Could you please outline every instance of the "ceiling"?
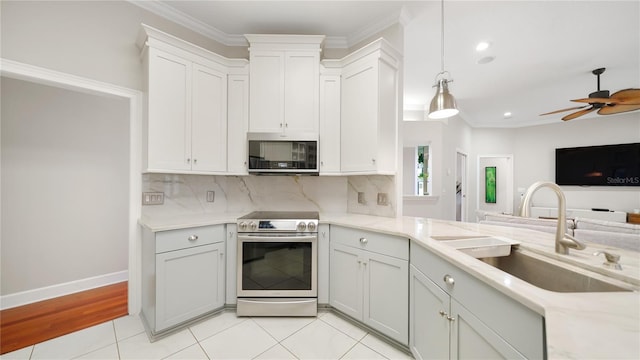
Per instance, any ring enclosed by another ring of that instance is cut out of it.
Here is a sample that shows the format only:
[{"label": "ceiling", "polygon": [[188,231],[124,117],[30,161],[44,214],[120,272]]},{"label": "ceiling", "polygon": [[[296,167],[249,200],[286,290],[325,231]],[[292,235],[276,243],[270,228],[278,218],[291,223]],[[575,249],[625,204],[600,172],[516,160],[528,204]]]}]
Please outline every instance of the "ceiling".
[{"label": "ceiling", "polygon": [[[544,116],[538,114],[580,105],[569,100],[586,97],[597,88],[596,77],[590,73],[594,68],[607,67],[601,78],[601,89],[615,91],[628,88],[640,88],[640,0],[612,1],[458,1],[446,0],[445,5],[445,68],[454,80],[449,89],[457,100],[461,117],[473,127],[516,127],[563,122],[559,119],[570,112]],[[432,85],[441,65],[440,1],[186,1],[132,1],[138,5],[230,46],[247,46],[242,34],[255,33],[325,34],[325,47],[348,48],[395,23],[403,23],[405,31],[404,54],[404,98],[405,120],[421,120],[434,92]],[[474,49],[479,41],[490,41],[491,47],[480,54]],[[619,115],[599,116],[595,112],[572,121],[598,116],[605,121],[614,121]],[[478,59],[493,55],[494,61],[478,65]],[[505,119],[504,112],[511,112],[511,117]]]}]

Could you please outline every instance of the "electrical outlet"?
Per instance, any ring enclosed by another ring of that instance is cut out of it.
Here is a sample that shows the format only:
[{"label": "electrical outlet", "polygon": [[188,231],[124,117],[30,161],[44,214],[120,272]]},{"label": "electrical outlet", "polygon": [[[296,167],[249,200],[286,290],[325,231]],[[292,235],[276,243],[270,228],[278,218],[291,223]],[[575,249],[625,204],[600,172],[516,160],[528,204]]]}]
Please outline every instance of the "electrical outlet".
[{"label": "electrical outlet", "polygon": [[206,196],[207,203],[208,202],[214,202],[215,200],[215,191],[207,191]]},{"label": "electrical outlet", "polygon": [[378,193],[377,198],[377,204],[380,205],[388,205],[388,194],[386,193]]},{"label": "electrical outlet", "polygon": [[162,192],[143,192],[142,195],[142,205],[162,205],[164,202],[164,193]]},{"label": "electrical outlet", "polygon": [[363,192],[358,192],[357,200],[359,204],[366,204],[365,195],[365,193]]}]

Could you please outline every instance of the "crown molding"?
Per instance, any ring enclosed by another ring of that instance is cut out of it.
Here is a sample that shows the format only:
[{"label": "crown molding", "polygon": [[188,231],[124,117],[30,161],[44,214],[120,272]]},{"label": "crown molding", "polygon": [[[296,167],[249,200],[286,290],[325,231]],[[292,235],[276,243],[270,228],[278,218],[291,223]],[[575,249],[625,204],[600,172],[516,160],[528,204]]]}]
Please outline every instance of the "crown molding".
[{"label": "crown molding", "polygon": [[[205,36],[226,46],[248,46],[248,42],[243,34],[229,34],[222,31],[191,16],[184,13],[165,3],[159,1],[131,0],[127,0],[132,4],[187,28],[195,32]],[[393,12],[381,20],[369,25],[362,29],[347,36],[327,36],[324,43],[324,48],[347,49],[397,23],[405,26],[411,18],[405,6],[399,11]]]},{"label": "crown molding", "polygon": [[249,46],[246,38],[242,35],[228,34],[195,18],[180,11],[160,1],[128,0],[132,4],[185,27],[191,30],[227,46]]},{"label": "crown molding", "polygon": [[404,26],[401,21],[401,16],[405,8],[404,6],[401,10],[390,13],[389,15],[351,34],[347,37],[349,48],[384,30],[393,25],[399,23]]}]

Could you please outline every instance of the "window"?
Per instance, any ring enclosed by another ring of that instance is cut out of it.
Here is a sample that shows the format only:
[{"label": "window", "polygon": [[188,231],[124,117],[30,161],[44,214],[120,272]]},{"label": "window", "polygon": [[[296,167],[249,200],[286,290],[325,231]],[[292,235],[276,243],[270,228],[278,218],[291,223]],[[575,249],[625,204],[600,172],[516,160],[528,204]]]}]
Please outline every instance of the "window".
[{"label": "window", "polygon": [[432,173],[431,148],[427,145],[419,145],[421,146],[409,147],[404,147],[404,194],[407,195],[416,195],[420,196],[425,195],[432,195],[432,189],[431,178]]}]

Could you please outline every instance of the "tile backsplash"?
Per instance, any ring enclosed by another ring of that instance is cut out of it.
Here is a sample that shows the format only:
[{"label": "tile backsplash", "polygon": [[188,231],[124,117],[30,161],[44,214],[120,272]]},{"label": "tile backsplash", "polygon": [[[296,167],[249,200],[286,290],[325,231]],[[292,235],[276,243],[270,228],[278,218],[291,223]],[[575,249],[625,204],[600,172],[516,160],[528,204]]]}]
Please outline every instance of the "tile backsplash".
[{"label": "tile backsplash", "polygon": [[[164,192],[164,205],[144,205],[141,212],[145,216],[165,216],[210,213],[246,213],[257,210],[287,210],[294,211],[301,210],[331,213],[341,213],[345,212],[394,217],[396,212],[394,176],[351,176],[347,177],[321,176],[224,176],[167,174],[143,174],[142,179],[142,192]],[[389,205],[377,205],[377,196],[379,192],[388,193]],[[207,191],[215,191],[214,202],[207,201]],[[358,204],[358,192],[364,192],[365,196],[364,204]]]}]

